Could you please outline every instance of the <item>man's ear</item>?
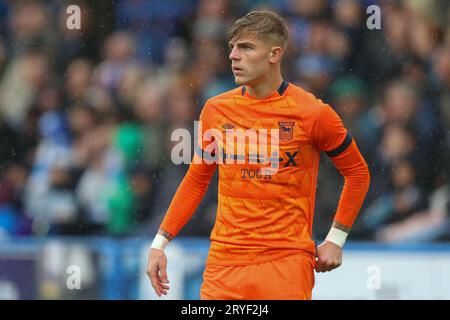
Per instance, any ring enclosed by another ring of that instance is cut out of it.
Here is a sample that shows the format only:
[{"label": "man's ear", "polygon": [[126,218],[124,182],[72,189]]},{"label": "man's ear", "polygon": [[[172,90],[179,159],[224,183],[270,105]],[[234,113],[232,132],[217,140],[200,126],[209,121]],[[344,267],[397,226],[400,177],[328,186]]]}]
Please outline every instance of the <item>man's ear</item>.
[{"label": "man's ear", "polygon": [[283,50],[281,47],[273,47],[270,52],[269,57],[270,62],[275,63],[279,62],[280,61],[282,56]]}]

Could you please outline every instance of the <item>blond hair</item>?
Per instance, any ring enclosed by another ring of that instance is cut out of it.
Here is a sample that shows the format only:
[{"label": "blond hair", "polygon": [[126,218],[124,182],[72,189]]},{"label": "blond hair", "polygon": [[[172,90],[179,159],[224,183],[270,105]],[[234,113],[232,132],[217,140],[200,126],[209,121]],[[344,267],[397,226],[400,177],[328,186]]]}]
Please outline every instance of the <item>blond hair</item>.
[{"label": "blond hair", "polygon": [[235,21],[229,32],[229,41],[235,41],[244,33],[253,33],[257,39],[271,40],[284,49],[286,49],[288,38],[288,32],[286,24],[282,17],[276,13],[268,10],[264,10],[260,11],[252,11]]}]

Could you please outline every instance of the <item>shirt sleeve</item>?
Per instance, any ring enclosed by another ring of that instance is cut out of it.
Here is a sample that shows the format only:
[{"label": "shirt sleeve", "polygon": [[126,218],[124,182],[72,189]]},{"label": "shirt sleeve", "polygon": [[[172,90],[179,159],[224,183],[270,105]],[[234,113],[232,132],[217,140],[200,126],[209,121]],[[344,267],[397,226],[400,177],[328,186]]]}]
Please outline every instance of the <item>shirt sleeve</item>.
[{"label": "shirt sleeve", "polygon": [[352,141],[349,147],[339,154],[331,158],[334,164],[344,178],[344,184],[334,219],[341,224],[351,228],[359,213],[370,185],[370,175],[367,164],[360,152],[355,141]]},{"label": "shirt sleeve", "polygon": [[316,100],[316,106],[315,118],[313,122],[313,126],[311,129],[311,135],[312,141],[318,150],[326,152],[329,157],[336,156],[345,150],[352,142],[352,138],[345,128],[341,119],[338,115],[329,105],[324,103],[320,100]]},{"label": "shirt sleeve", "polygon": [[207,147],[208,143],[202,140],[203,135],[210,125],[210,119],[207,118],[206,104],[200,116],[199,126],[197,126],[197,140],[193,142],[196,144],[192,161],[187,172],[174,196],[166,214],[160,227],[164,231],[169,232],[172,236],[176,236],[179,232],[191,218],[204,196],[217,166],[216,162],[205,162],[203,158],[203,150]]},{"label": "shirt sleeve", "polygon": [[369,187],[370,181],[370,176],[367,165],[357,146],[356,142],[344,126],[343,122],[336,112],[331,107],[320,100],[316,100],[317,108],[311,132],[312,141],[319,150],[326,153],[344,178],[344,185],[340,197],[334,220],[348,227],[352,226],[358,215]]}]

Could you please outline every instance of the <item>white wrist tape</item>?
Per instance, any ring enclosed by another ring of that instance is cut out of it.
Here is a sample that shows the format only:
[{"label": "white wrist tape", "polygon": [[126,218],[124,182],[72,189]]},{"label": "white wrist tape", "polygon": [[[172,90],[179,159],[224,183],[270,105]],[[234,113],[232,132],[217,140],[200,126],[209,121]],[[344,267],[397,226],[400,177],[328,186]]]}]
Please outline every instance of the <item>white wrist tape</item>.
[{"label": "white wrist tape", "polygon": [[164,250],[164,249],[169,242],[169,240],[164,236],[160,234],[157,234],[154,239],[152,243],[151,248],[162,250]]},{"label": "white wrist tape", "polygon": [[337,228],[333,227],[332,227],[329,232],[325,240],[326,241],[332,242],[342,248],[345,242],[348,235],[348,233]]}]

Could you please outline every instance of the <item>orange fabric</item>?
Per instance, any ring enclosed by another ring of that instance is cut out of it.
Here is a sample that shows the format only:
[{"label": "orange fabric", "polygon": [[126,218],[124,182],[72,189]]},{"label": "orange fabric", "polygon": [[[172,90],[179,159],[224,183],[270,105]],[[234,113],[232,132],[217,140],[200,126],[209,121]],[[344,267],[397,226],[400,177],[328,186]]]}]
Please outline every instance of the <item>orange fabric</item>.
[{"label": "orange fabric", "polygon": [[[321,151],[333,151],[342,145],[347,135],[347,131],[337,113],[330,107],[295,85],[290,84],[282,96],[276,93],[263,100],[255,99],[248,94],[242,95],[242,88],[235,89],[208,100],[203,109],[200,117],[202,135],[210,129],[216,129],[225,132],[224,128],[243,129],[283,129],[279,137],[279,169],[273,176],[264,175],[263,170],[271,165],[264,163],[254,163],[236,164],[223,163],[207,165],[192,164],[171,205],[160,228],[175,236],[192,215],[201,200],[216,167],[219,166],[219,183],[218,206],[215,225],[211,235],[211,245],[206,265],[227,265],[231,266],[255,264],[278,259],[294,253],[303,252],[314,256],[315,244],[311,238],[317,178]],[[344,189],[345,196],[341,198],[338,211],[338,218],[347,223],[355,216],[365,193],[362,188],[353,189],[353,180],[346,179],[347,183]],[[352,165],[351,160],[360,156],[346,155],[342,158],[338,155],[334,158],[346,176],[351,175],[354,170],[360,172],[362,162]],[[213,146],[223,148],[228,155],[237,151],[228,149],[216,139],[215,144],[202,140],[199,145],[204,149]],[[249,146],[245,144],[245,157],[249,157]],[[351,213],[340,213],[346,208],[353,208]],[[353,146],[349,152],[360,153]]]},{"label": "orange fabric", "polygon": [[362,205],[370,183],[370,176],[367,165],[364,159],[358,149],[355,141],[353,141],[351,145],[343,152],[337,156],[331,158],[335,166],[344,177],[345,181],[334,220],[346,226],[351,227],[355,220]]},{"label": "orange fabric", "polygon": [[[199,204],[205,193],[216,168],[216,164],[196,163],[192,162],[173,199],[168,209],[168,211],[161,225],[161,228],[166,231],[175,236],[191,217]],[[199,157],[196,154],[194,158]]]},{"label": "orange fabric", "polygon": [[207,266],[204,273],[204,280],[200,292],[200,296],[202,300],[310,300],[312,295],[312,290],[314,286],[314,260],[310,255],[298,253],[283,258],[263,263],[245,266]]}]

